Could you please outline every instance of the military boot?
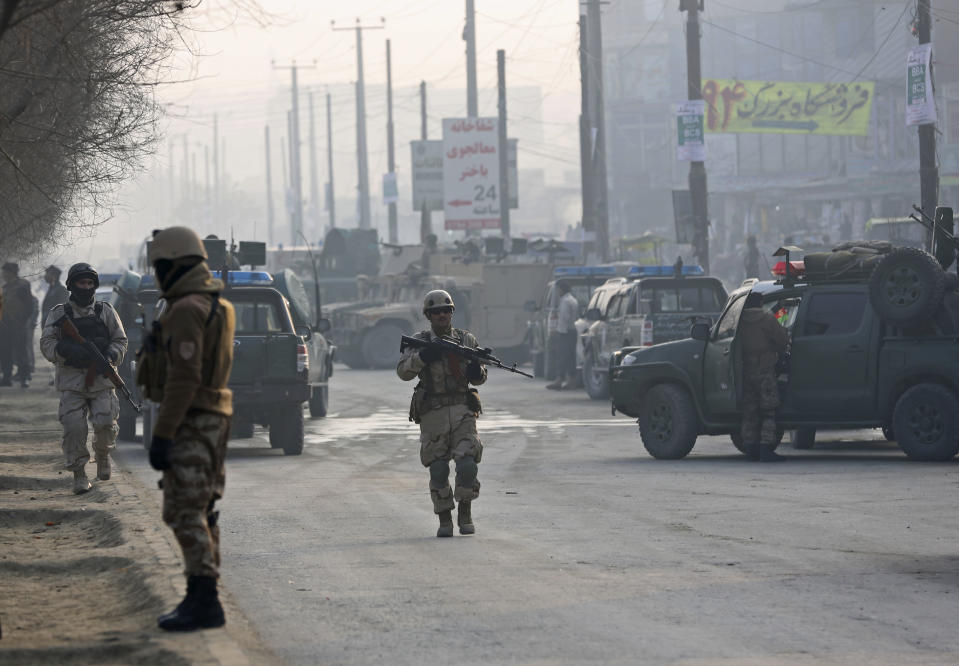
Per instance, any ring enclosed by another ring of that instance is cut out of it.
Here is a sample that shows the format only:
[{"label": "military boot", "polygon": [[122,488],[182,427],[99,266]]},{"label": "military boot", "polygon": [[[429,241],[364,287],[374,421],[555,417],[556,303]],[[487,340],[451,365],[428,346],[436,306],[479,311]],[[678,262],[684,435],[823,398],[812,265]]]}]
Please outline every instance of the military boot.
[{"label": "military boot", "polygon": [[449,509],[438,514],[440,522],[440,525],[437,532],[437,537],[453,537],[453,524],[451,512]]},{"label": "military boot", "polygon": [[471,502],[464,500],[459,503],[458,508],[457,521],[461,535],[471,535],[475,533],[475,529],[471,517]]},{"label": "military boot", "polygon": [[76,494],[82,494],[88,492],[92,487],[87,477],[84,469],[74,470],[74,479],[73,492]]},{"label": "military boot", "polygon": [[787,458],[775,452],[775,445],[760,445],[759,450],[759,462],[783,462]]},{"label": "military boot", "polygon": [[103,454],[102,458],[98,456],[97,461],[97,478],[102,481],[110,480],[111,476],[111,464],[107,454]]},{"label": "military boot", "polygon": [[192,631],[198,629],[222,627],[225,623],[224,611],[218,597],[216,578],[204,576],[189,576],[187,586],[187,595],[178,607],[173,611],[158,618],[158,627],[168,631]]}]

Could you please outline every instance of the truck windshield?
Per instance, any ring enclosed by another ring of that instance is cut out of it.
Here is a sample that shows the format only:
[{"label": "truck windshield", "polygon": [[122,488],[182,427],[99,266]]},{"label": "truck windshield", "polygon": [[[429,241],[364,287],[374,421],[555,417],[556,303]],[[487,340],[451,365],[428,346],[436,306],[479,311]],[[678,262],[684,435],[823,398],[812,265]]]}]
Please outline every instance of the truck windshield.
[{"label": "truck windshield", "polygon": [[235,334],[259,334],[277,332],[283,332],[281,321],[276,309],[276,304],[268,302],[248,302],[238,301],[231,298],[235,311],[236,321]]},{"label": "truck windshield", "polygon": [[650,302],[651,313],[716,312],[720,311],[726,298],[712,285],[690,284],[665,286],[651,285],[642,285],[641,300]]}]

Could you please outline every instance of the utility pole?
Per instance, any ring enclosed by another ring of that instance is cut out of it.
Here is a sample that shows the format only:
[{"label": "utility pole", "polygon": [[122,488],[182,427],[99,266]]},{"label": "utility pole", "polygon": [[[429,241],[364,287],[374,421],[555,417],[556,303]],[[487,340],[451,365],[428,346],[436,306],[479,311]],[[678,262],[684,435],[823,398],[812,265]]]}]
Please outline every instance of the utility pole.
[{"label": "utility pole", "polygon": [[[924,214],[931,219],[935,219],[935,210],[938,203],[939,175],[936,159],[936,147],[935,126],[934,122],[918,125],[921,200],[920,205]],[[931,42],[931,0],[918,0],[917,11],[919,44],[926,44]],[[932,232],[926,231],[927,247],[932,247]],[[929,76],[932,81],[932,57],[929,61]]]},{"label": "utility pole", "polygon": [[282,188],[283,194],[282,198],[284,211],[288,212],[287,201],[288,183],[286,149],[286,141],[285,137],[281,137],[281,150],[282,184]]},{"label": "utility pole", "polygon": [[[387,38],[386,43],[387,87],[387,131],[388,153],[388,171],[395,179],[395,157],[392,88],[391,63],[391,42]],[[397,206],[395,201],[391,201],[388,205],[388,230],[389,242],[395,244],[399,243],[397,213]]]},{"label": "utility pole", "polygon": [[299,237],[294,233],[296,218],[296,207],[293,199],[295,196],[294,184],[296,177],[295,159],[294,155],[296,151],[294,149],[295,142],[293,138],[292,111],[288,110],[286,115],[287,117],[287,140],[288,154],[289,184],[285,191],[286,211],[290,217],[291,231],[291,246],[295,246],[299,241]]},{"label": "utility pole", "polygon": [[319,220],[320,203],[319,198],[315,135],[315,117],[313,99],[313,91],[308,92],[309,112],[309,155],[310,177],[310,190],[311,232],[318,239],[321,231]]},{"label": "utility pole", "polygon": [[383,29],[384,25],[374,26],[362,26],[358,17],[354,28],[335,28],[335,22],[331,22],[334,30],[355,30],[356,38],[357,65],[356,100],[357,128],[357,151],[359,206],[359,228],[366,229],[371,228],[370,201],[368,167],[368,157],[366,129],[365,90],[362,45],[362,30]]},{"label": "utility pole", "polygon": [[606,155],[605,110],[602,31],[600,5],[602,0],[588,0],[587,13],[588,41],[587,60],[589,72],[587,81],[590,85],[590,134],[596,136],[591,143],[591,172],[593,179],[591,188],[594,202],[593,210],[595,223],[596,251],[602,261],[606,261],[608,257],[609,239],[608,201]]},{"label": "utility pole", "polygon": [[270,153],[270,130],[268,125],[264,127],[265,149],[266,183],[267,235],[267,241],[268,245],[273,245],[274,217],[274,210],[272,190],[271,156]]},{"label": "utility pole", "polygon": [[211,200],[210,160],[209,146],[204,144],[204,151],[205,183],[203,226],[205,230],[210,231]]},{"label": "utility pole", "polygon": [[331,104],[331,96],[328,92],[326,96],[327,120],[328,154],[328,178],[327,201],[328,205],[330,229],[336,228],[335,209],[334,176],[333,163],[333,140],[332,127]]},{"label": "utility pole", "polygon": [[499,168],[499,192],[501,231],[504,241],[504,247],[508,252],[510,243],[510,206],[508,145],[507,132],[507,108],[505,66],[505,51],[501,49],[497,51],[498,95],[498,146]]},{"label": "utility pole", "polygon": [[[298,95],[298,69],[308,67],[298,66],[294,60],[290,66],[278,66],[273,62],[273,69],[289,69],[291,73],[291,126],[289,136],[291,179],[294,200],[292,214],[292,225],[291,232],[292,244],[296,244],[303,232],[302,179],[301,148]],[[312,64],[309,68],[316,67]]]},{"label": "utility pole", "polygon": [[[432,233],[431,214],[428,201],[423,201],[421,205],[420,238],[421,243],[425,244],[428,236]],[[427,108],[426,85],[426,81],[421,81],[420,87],[421,117],[421,141],[428,141],[428,125]]]},{"label": "utility pole", "polygon": [[[710,273],[709,250],[709,226],[707,200],[707,179],[704,161],[694,161],[690,163],[689,183],[692,205],[692,214],[696,221],[696,231],[694,249],[698,261],[706,273]],[[680,0],[680,11],[687,11],[686,39],[688,100],[702,100],[702,93],[699,11],[703,10],[703,0]]]},{"label": "utility pole", "polygon": [[215,231],[218,227],[219,217],[218,212],[220,192],[219,165],[219,144],[218,121],[218,114],[214,112],[213,123],[213,172],[214,176],[213,187],[213,197],[211,211],[211,221]]},{"label": "utility pole", "polygon": [[463,38],[466,43],[467,71],[467,117],[478,117],[477,69],[476,58],[475,4],[473,0],[466,0],[466,20]]},{"label": "utility pole", "polygon": [[584,230],[595,230],[596,222],[594,218],[593,208],[592,185],[593,180],[591,155],[590,108],[588,53],[588,42],[587,19],[586,14],[581,14],[579,22],[580,36],[581,111],[580,118],[580,146],[582,210],[581,223]]}]

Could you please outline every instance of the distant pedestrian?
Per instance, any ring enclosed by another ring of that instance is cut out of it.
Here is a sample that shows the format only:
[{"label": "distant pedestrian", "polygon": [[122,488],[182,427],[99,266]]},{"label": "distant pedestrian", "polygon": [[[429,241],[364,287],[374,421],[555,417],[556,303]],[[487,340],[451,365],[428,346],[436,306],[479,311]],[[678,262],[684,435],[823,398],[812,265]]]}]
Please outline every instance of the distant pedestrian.
[{"label": "distant pedestrian", "polygon": [[560,279],[554,284],[561,297],[557,305],[557,324],[553,344],[557,369],[555,381],[545,386],[549,390],[560,390],[572,388],[576,385],[576,353],[577,331],[575,327],[575,322],[579,314],[579,304],[576,298],[572,295],[570,284],[565,280]]},{"label": "distant pedestrian", "polygon": [[45,271],[44,276],[44,280],[48,285],[47,292],[42,302],[41,309],[41,325],[45,325],[46,319],[51,309],[58,304],[66,303],[69,299],[69,293],[67,289],[60,279],[62,273],[60,268],[54,265],[50,265]]},{"label": "distant pedestrian", "polygon": [[744,266],[745,278],[758,278],[760,270],[760,255],[757,244],[757,239],[755,235],[749,235],[746,240],[747,244],[746,255],[744,259]]},{"label": "distant pedestrian", "polygon": [[789,334],[772,313],[763,310],[761,293],[751,292],[746,297],[741,316],[737,335],[741,346],[743,362],[743,387],[741,432],[744,449],[752,459],[764,462],[778,462],[786,459],[775,452],[777,440],[776,410],[780,403],[775,367],[780,354],[784,353],[789,343]]},{"label": "distant pedestrian", "polygon": [[[4,305],[3,318],[0,323],[0,386],[12,386],[14,379],[18,380],[23,388],[27,387],[30,378],[29,357],[26,352],[27,338],[27,331],[33,311],[33,297],[29,282],[19,277],[19,265],[9,261],[0,268],[3,281],[3,297]],[[13,372],[13,365],[17,365],[17,373]]]}]

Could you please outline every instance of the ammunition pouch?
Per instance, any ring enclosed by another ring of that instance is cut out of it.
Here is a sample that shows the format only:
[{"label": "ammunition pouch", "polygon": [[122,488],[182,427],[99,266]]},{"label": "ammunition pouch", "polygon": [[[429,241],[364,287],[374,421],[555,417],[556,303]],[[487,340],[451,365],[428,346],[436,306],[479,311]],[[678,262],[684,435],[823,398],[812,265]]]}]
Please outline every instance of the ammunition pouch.
[{"label": "ammunition pouch", "polygon": [[414,390],[411,400],[409,415],[409,420],[417,424],[421,423],[421,415],[427,411],[425,408],[426,390],[421,385],[417,385]]},{"label": "ammunition pouch", "polygon": [[459,404],[466,405],[468,409],[478,415],[483,410],[477,389],[471,388],[465,392],[437,394],[428,393],[421,383],[415,387],[411,401],[409,416],[409,420],[415,423],[420,423],[422,416],[431,411],[444,407],[448,407]]},{"label": "ammunition pouch", "polygon": [[144,397],[153,402],[162,402],[167,370],[167,360],[165,350],[162,346],[161,339],[162,330],[158,322],[154,322],[152,332],[145,337],[142,347],[137,351],[135,381]]}]

